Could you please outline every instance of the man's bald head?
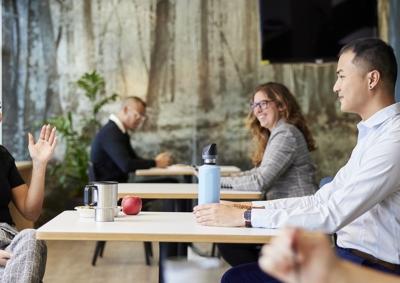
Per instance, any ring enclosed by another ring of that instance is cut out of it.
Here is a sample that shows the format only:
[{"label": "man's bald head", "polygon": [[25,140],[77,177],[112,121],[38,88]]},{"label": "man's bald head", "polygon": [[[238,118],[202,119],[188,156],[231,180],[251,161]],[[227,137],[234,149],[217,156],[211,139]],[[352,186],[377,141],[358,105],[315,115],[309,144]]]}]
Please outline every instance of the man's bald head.
[{"label": "man's bald head", "polygon": [[121,107],[121,111],[125,106],[129,106],[133,104],[138,104],[144,108],[144,110],[147,106],[147,104],[140,98],[136,96],[128,96],[122,100]]},{"label": "man's bald head", "polygon": [[146,104],[141,98],[134,96],[130,96],[123,99],[121,104],[121,108],[118,114],[119,118],[124,125],[125,128],[131,130],[135,129],[140,126],[145,119],[146,109]]}]

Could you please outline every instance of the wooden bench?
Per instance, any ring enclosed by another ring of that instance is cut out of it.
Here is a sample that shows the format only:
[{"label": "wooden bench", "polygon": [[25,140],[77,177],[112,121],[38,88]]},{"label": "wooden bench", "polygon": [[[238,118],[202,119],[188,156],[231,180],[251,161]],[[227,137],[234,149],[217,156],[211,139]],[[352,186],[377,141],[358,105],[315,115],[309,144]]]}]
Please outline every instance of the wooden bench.
[{"label": "wooden bench", "polygon": [[[16,226],[19,231],[23,229],[29,228],[33,228],[35,224],[31,221],[26,219],[21,215],[12,202],[10,202],[9,207],[12,218]],[[23,179],[28,186],[29,186],[31,178],[32,172],[32,162],[30,161],[20,161],[15,163]]]}]

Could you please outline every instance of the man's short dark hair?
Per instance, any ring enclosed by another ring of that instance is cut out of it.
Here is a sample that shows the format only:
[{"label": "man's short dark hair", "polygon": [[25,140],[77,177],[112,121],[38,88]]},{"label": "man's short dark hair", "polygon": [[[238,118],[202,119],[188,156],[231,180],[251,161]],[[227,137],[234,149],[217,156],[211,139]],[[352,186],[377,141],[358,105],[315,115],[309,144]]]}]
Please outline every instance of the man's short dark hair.
[{"label": "man's short dark hair", "polygon": [[396,81],[397,75],[397,64],[395,55],[392,47],[380,39],[374,38],[364,38],[355,40],[344,46],[339,52],[339,56],[348,51],[352,51],[355,55],[353,61],[354,65],[360,62],[363,63],[368,67],[368,71],[377,70],[380,74],[383,81],[387,82],[387,85],[392,87],[394,89]]}]

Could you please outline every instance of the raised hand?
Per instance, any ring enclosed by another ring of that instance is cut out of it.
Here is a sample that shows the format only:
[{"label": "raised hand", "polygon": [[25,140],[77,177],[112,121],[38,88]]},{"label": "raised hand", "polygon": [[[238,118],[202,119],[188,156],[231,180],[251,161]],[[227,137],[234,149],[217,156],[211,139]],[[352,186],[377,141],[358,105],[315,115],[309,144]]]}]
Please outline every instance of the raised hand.
[{"label": "raised hand", "polygon": [[29,140],[29,144],[28,146],[29,152],[33,162],[41,164],[46,165],[53,155],[56,144],[57,144],[56,129],[55,127],[51,128],[49,124],[47,125],[43,125],[40,134],[40,136],[36,143],[35,142],[34,138],[31,133],[28,134]]}]

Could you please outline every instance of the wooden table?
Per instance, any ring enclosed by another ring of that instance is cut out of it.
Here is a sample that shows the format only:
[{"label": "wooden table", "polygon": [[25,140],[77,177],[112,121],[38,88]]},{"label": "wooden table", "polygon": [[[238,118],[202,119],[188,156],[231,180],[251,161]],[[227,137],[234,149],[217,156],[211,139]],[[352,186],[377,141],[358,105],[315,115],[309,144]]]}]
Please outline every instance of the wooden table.
[{"label": "wooden table", "polygon": [[[145,199],[198,199],[198,184],[176,183],[120,183],[118,186],[118,196],[123,197],[127,195],[135,195]],[[263,197],[261,192],[251,191],[240,191],[228,190],[222,189],[220,194],[222,199],[229,200],[261,200]]]},{"label": "wooden table", "polygon": [[[270,242],[271,238],[277,234],[279,230],[271,229],[232,227],[214,227],[202,226],[196,223],[192,213],[182,212],[142,212],[136,216],[122,216],[115,218],[115,222],[95,222],[93,218],[79,218],[77,211],[65,211],[38,229],[36,234],[37,239],[46,240],[82,240],[105,241],[154,241],[160,243],[160,259],[166,245],[160,242],[193,242],[216,243],[257,243],[261,244]],[[163,283],[163,260],[159,260],[159,282]]]},{"label": "wooden table", "polygon": [[[173,165],[166,168],[152,168],[148,169],[136,170],[135,173],[138,176],[194,176],[195,174],[195,168],[191,166],[187,165]],[[233,173],[237,173],[241,171],[239,167],[233,166],[219,166],[221,170],[221,176],[227,176]]]},{"label": "wooden table", "polygon": [[76,211],[64,211],[53,219],[39,228],[36,233],[37,239],[48,240],[91,240],[96,241],[100,240],[109,241],[143,241],[166,242],[190,242],[219,243],[267,243],[277,234],[277,230],[273,229],[229,227],[211,227],[199,225],[195,221],[193,213],[183,212],[142,212],[138,215],[134,216],[123,215],[116,217],[114,222],[95,222],[93,218],[80,218]]}]

